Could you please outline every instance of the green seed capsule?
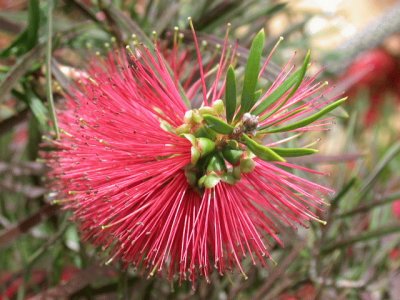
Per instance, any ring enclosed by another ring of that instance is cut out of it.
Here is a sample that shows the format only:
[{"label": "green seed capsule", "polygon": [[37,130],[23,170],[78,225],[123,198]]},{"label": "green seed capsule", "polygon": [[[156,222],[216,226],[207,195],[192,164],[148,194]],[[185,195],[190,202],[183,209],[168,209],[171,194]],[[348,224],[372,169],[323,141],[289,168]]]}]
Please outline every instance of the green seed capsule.
[{"label": "green seed capsule", "polygon": [[253,160],[249,158],[245,158],[247,159],[242,159],[240,162],[240,169],[241,173],[249,173],[253,171],[255,167],[255,164]]},{"label": "green seed capsule", "polygon": [[199,108],[199,112],[203,117],[206,114],[212,115],[216,115],[216,114],[215,110],[212,107],[206,106]]},{"label": "green seed capsule", "polygon": [[227,148],[222,150],[222,153],[224,157],[227,161],[233,165],[234,165],[238,164],[243,153],[244,152],[240,150],[228,149]]},{"label": "green seed capsule", "polygon": [[237,150],[241,149],[239,147],[239,143],[235,140],[228,140],[227,142],[227,146],[229,149],[233,149]]},{"label": "green seed capsule", "polygon": [[207,166],[207,173],[213,172],[213,171],[217,173],[226,172],[227,169],[224,161],[220,155],[219,154],[215,154],[213,155],[212,155],[209,162]]},{"label": "green seed capsule", "polygon": [[216,138],[217,134],[213,131],[203,126],[202,126],[195,132],[195,136],[198,137],[203,137],[208,138],[212,140],[214,140]]},{"label": "green seed capsule", "polygon": [[194,146],[192,146],[191,149],[191,162],[194,166],[196,164],[199,159],[201,155],[200,151]]},{"label": "green seed capsule", "polygon": [[241,168],[240,166],[236,166],[234,167],[233,167],[232,171],[232,175],[238,180],[242,179],[241,178],[242,170],[241,172]]},{"label": "green seed capsule", "polygon": [[237,181],[237,180],[232,174],[228,173],[227,173],[225,174],[221,177],[221,179],[222,181],[227,183],[231,185],[234,185]]},{"label": "green seed capsule", "polygon": [[225,111],[225,107],[223,101],[220,99],[219,99],[215,101],[212,106],[214,110],[218,115],[223,113]]},{"label": "green seed capsule", "polygon": [[215,143],[211,140],[207,138],[201,137],[200,137],[196,139],[196,145],[195,147],[199,150],[201,157],[203,157],[215,150]]},{"label": "green seed capsule", "polygon": [[187,170],[185,170],[185,175],[188,182],[191,186],[195,186],[197,182],[197,177],[195,173],[195,172]]},{"label": "green seed capsule", "polygon": [[204,181],[204,187],[209,189],[213,188],[220,182],[221,178],[215,174],[209,174],[211,175],[207,175]]}]

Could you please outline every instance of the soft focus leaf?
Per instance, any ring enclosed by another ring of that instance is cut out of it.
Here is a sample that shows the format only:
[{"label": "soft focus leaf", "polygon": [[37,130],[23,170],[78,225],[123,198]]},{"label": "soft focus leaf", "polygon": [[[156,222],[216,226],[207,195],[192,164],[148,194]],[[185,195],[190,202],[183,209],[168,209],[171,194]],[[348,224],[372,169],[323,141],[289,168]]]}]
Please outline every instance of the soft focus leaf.
[{"label": "soft focus leaf", "polygon": [[228,124],[217,118],[211,115],[206,114],[202,116],[206,122],[209,126],[209,128],[219,133],[224,134],[230,134],[233,132],[234,128]]},{"label": "soft focus leaf", "polygon": [[22,93],[15,91],[14,90],[12,94],[20,100],[26,103],[29,107],[35,117],[40,125],[42,131],[43,129],[43,131],[48,128],[47,127],[47,123],[48,119],[47,117],[48,113],[47,109],[43,103],[33,92],[25,83],[24,85],[24,92]]},{"label": "soft focus leaf", "polygon": [[18,81],[24,73],[28,71],[40,56],[44,48],[44,44],[40,44],[36,46],[17,61],[13,67],[9,71],[4,78],[0,84],[0,103],[3,98],[7,96],[8,93]]},{"label": "soft focus leaf", "polygon": [[7,57],[13,54],[19,55],[25,53],[33,48],[37,44],[38,40],[38,35],[40,23],[40,9],[38,0],[29,0],[28,17],[28,23],[27,27],[15,40],[10,46],[5,49],[0,53],[0,57]]},{"label": "soft focus leaf", "polygon": [[243,139],[246,144],[252,153],[254,154],[261,159],[265,161],[279,161],[283,162],[286,160],[278,154],[273,151],[272,149],[257,143],[257,142],[253,140],[248,136],[245,134],[242,135]]},{"label": "soft focus leaf", "polygon": [[347,100],[347,97],[338,100],[332,103],[316,113],[297,122],[279,128],[273,129],[266,131],[267,133],[271,133],[289,131],[303,127],[308,125],[315,121],[332,110],[339,106]]},{"label": "soft focus leaf", "polygon": [[[282,97],[290,88],[292,88],[291,92],[287,97],[287,101],[294,94],[299,87],[304,78],[309,63],[310,57],[310,52],[308,52],[304,60],[302,67],[298,70],[292,74],[279,86],[263,101],[256,107],[252,113],[255,115],[260,115],[269,107]],[[264,119],[273,113],[271,113],[261,119]],[[280,105],[282,106],[286,101],[285,101]]]},{"label": "soft focus leaf", "polygon": [[256,36],[253,41],[251,46],[249,55],[246,67],[245,72],[243,87],[241,98],[241,108],[239,114],[236,118],[240,118],[243,114],[251,109],[255,103],[255,93],[256,87],[258,80],[258,76],[260,68],[260,64],[262,52],[265,40],[265,35],[264,30],[261,30]]},{"label": "soft focus leaf", "polygon": [[283,157],[295,157],[309,155],[314,154],[318,152],[319,151],[315,149],[301,148],[283,148],[271,147],[270,149],[279,155]]},{"label": "soft focus leaf", "polygon": [[373,239],[381,238],[388,235],[393,233],[400,232],[400,226],[396,225],[387,226],[373,230],[361,233],[342,240],[336,242],[330,243],[322,247],[322,252],[325,254],[333,251],[338,249],[342,249],[346,247],[350,246],[359,242],[364,242]]},{"label": "soft focus leaf", "polygon": [[234,116],[236,109],[237,96],[236,95],[236,81],[234,69],[231,65],[228,69],[226,77],[225,97],[226,119],[229,124],[232,120]]}]

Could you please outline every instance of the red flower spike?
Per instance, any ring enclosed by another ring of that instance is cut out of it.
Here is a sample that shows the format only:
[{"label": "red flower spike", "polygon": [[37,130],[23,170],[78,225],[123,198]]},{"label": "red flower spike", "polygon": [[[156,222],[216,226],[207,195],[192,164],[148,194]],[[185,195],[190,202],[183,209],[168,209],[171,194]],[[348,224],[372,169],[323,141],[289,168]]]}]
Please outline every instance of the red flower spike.
[{"label": "red flower spike", "polygon": [[[200,48],[195,41],[198,64],[190,63],[190,52],[186,49],[182,52],[175,36],[172,49],[165,60],[156,48],[153,52],[140,44],[128,54],[123,51],[112,51],[105,60],[99,57],[91,61],[88,76],[80,79],[80,86],[59,113],[59,121],[62,133],[61,140],[53,142],[57,149],[47,154],[53,186],[65,207],[74,211],[74,218],[80,225],[83,237],[110,251],[111,261],[117,257],[125,263],[147,271],[149,275],[164,273],[171,279],[196,281],[199,276],[208,279],[214,268],[222,275],[236,266],[246,278],[241,261],[248,255],[254,264],[265,264],[269,254],[268,245],[270,238],[282,244],[278,236],[278,222],[293,227],[306,224],[310,219],[319,221],[316,211],[322,210],[323,198],[332,190],[292,174],[287,169],[295,169],[312,173],[320,173],[285,162],[280,155],[294,156],[301,155],[298,149],[273,148],[281,155],[268,148],[295,139],[299,134],[279,140],[270,138],[270,134],[258,131],[259,127],[278,128],[308,118],[304,126],[287,127],[287,132],[321,129],[330,122],[326,120],[315,121],[314,114],[333,100],[320,98],[325,86],[315,82],[315,77],[307,78],[295,88],[287,90],[278,100],[260,114],[261,121],[249,112],[244,112],[243,120],[235,120],[227,124],[224,103],[220,100],[225,92],[225,75],[228,67],[235,59],[235,46],[232,50],[226,38],[219,58],[212,56],[209,61],[201,57]],[[293,67],[287,65],[269,89],[262,94],[255,107],[271,94],[292,72]],[[220,61],[216,69],[207,64],[213,61]],[[188,109],[182,91],[191,102]],[[280,157],[278,161],[268,161],[268,157]],[[262,66],[261,77],[268,63]],[[257,150],[254,154],[246,144]],[[183,83],[183,90],[177,85]]]}]

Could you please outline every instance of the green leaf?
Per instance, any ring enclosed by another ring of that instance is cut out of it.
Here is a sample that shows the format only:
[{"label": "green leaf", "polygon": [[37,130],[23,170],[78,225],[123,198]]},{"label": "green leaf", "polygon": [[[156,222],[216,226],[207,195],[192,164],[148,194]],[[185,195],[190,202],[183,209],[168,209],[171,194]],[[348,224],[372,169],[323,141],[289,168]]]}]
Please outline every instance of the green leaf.
[{"label": "green leaf", "polygon": [[304,60],[302,67],[289,76],[282,84],[278,87],[262,102],[255,108],[252,114],[259,115],[264,112],[267,108],[273,104],[283,96],[289,89],[293,87],[292,91],[290,93],[284,102],[279,107],[269,114],[261,118],[262,121],[272,114],[286,103],[286,102],[297,90],[303,80],[309,63],[310,57],[310,52],[308,52]]},{"label": "green leaf", "polygon": [[286,120],[299,113],[307,109],[307,108],[302,107],[304,108],[299,108],[294,110],[288,114],[284,117],[280,118],[278,118],[273,122],[267,125],[263,126],[257,128],[258,133],[262,134],[266,132],[267,131],[266,129],[276,124],[277,123],[281,123]]},{"label": "green leaf", "polygon": [[37,121],[38,121],[41,130],[44,131],[48,130],[48,128],[47,124],[48,120],[47,115],[48,115],[48,111],[45,105],[44,104],[36,95],[27,84],[23,84],[24,91],[23,92],[19,92],[16,90],[12,90],[12,95],[25,103],[29,107]]},{"label": "green leaf", "polygon": [[265,161],[278,161],[285,162],[285,159],[275,152],[272,149],[258,143],[245,134],[243,134],[242,137],[249,150],[254,154],[261,159]]},{"label": "green leaf", "polygon": [[29,24],[27,29],[27,40],[25,41],[26,49],[27,50],[29,50],[33,48],[36,44],[38,40],[38,36],[40,21],[40,13],[39,0],[30,0],[29,2],[28,19]]},{"label": "green leaf", "polygon": [[357,243],[369,241],[369,240],[382,238],[390,234],[396,233],[400,231],[400,226],[396,225],[387,225],[384,227],[379,228],[375,230],[367,231],[345,238],[344,239],[325,244],[321,249],[321,254],[326,254],[336,250],[345,248]]},{"label": "green leaf", "polygon": [[203,115],[203,118],[209,126],[209,128],[215,131],[216,132],[223,134],[231,134],[235,128],[230,125],[226,123],[218,118],[208,114],[204,114],[206,115]]},{"label": "green leaf", "polygon": [[345,97],[334,102],[324,108],[318,112],[297,122],[282,127],[269,130],[264,133],[272,133],[288,131],[303,127],[315,121],[321,117],[334,109],[339,106],[348,99]]},{"label": "green leaf", "polygon": [[250,111],[256,101],[255,96],[255,91],[258,80],[258,77],[260,69],[260,64],[262,52],[265,40],[265,35],[264,30],[261,30],[256,36],[253,41],[251,46],[247,63],[245,70],[245,73],[243,87],[241,98],[241,108],[237,118],[238,119],[246,112]]},{"label": "green leaf", "polygon": [[234,116],[236,109],[236,103],[237,99],[236,90],[236,81],[234,69],[231,65],[228,69],[226,77],[225,97],[226,119],[229,124],[232,120]]},{"label": "green leaf", "polygon": [[256,100],[260,98],[258,97],[260,97],[262,93],[262,89],[258,89],[260,90],[255,91],[255,98]]},{"label": "green leaf", "polygon": [[51,121],[56,135],[56,139],[60,139],[60,134],[54,101],[52,87],[52,75],[51,68],[52,48],[53,26],[53,10],[54,4],[53,0],[48,0],[47,19],[48,17],[47,24],[47,36],[46,59],[46,92],[49,109]]},{"label": "green leaf", "polygon": [[293,96],[296,91],[297,91],[303,80],[307,70],[310,60],[311,55],[310,50],[308,50],[302,66],[299,70],[299,74],[297,78],[297,80],[294,87],[287,98],[288,99]]},{"label": "green leaf", "polygon": [[9,46],[0,53],[0,57],[4,58],[9,56],[13,54],[20,55],[25,53],[32,49],[36,45],[38,41],[38,37],[40,22],[40,9],[38,0],[30,0],[28,10],[28,21],[27,28],[21,33],[18,36]]},{"label": "green leaf", "polygon": [[271,147],[270,149],[272,150],[279,155],[283,157],[295,157],[309,155],[319,152],[315,149],[303,148],[279,148]]}]

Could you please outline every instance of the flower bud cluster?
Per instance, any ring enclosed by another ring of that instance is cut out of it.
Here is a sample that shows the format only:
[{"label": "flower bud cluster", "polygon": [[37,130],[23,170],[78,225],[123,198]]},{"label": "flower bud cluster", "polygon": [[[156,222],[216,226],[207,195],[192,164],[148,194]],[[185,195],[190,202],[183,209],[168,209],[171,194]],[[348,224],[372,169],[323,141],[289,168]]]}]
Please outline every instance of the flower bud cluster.
[{"label": "flower bud cluster", "polygon": [[[222,100],[217,100],[210,106],[204,106],[198,109],[194,109],[186,112],[184,119],[184,124],[175,129],[176,133],[184,137],[190,141],[192,145],[191,150],[191,164],[185,167],[185,175],[190,185],[199,191],[212,188],[222,181],[233,185],[241,178],[242,174],[252,172],[255,166],[253,159],[255,157],[246,147],[240,143],[240,135],[235,134],[232,130],[224,130],[224,128],[218,128],[218,122],[224,123],[225,116],[224,115],[225,108]],[[248,132],[247,127],[252,131],[256,128],[255,120],[250,114],[246,114],[246,117],[235,128],[235,132],[241,131]],[[215,123],[211,125],[205,121],[205,117],[210,118],[211,115]]]}]

